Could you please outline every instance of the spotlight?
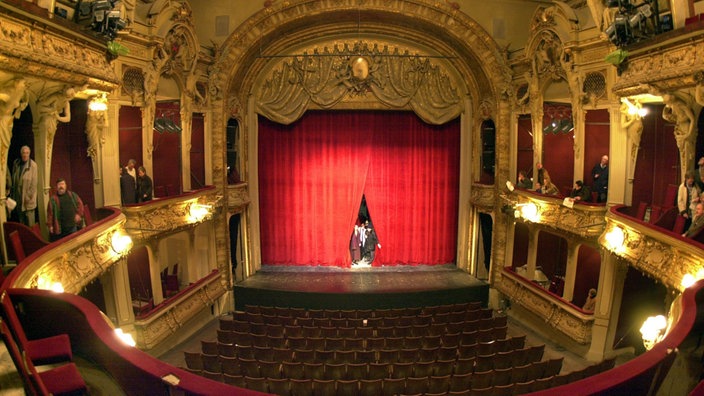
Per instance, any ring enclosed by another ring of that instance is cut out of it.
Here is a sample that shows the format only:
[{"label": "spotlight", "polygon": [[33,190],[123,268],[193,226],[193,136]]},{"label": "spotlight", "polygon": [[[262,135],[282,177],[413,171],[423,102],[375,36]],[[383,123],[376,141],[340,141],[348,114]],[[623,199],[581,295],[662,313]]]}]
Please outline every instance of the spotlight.
[{"label": "spotlight", "polygon": [[154,128],[157,132],[162,133],[166,131],[166,124],[165,122],[166,120],[162,118],[159,118],[154,121]]}]

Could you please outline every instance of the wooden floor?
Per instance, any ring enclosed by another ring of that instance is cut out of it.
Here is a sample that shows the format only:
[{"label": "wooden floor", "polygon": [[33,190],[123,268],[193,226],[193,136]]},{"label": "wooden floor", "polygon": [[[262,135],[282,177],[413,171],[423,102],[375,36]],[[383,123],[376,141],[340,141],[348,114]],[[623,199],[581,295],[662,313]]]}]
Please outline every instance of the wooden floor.
[{"label": "wooden floor", "polygon": [[377,309],[435,305],[474,301],[481,301],[485,306],[488,295],[488,284],[473,277],[452,265],[443,266],[398,266],[344,269],[332,267],[265,266],[253,276],[235,285],[234,293],[236,310],[242,310],[247,305],[260,305],[317,309]]}]

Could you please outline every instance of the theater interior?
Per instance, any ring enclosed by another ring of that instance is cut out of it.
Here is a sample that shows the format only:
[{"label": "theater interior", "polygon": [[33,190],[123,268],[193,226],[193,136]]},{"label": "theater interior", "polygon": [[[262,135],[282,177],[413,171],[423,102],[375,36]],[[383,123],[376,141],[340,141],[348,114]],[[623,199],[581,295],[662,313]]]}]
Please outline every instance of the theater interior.
[{"label": "theater interior", "polygon": [[[2,271],[0,275],[0,394],[259,395],[405,395],[704,394],[701,336],[704,329],[700,290],[704,285],[704,232],[697,228],[704,172],[704,62],[704,1],[700,0],[233,0],[5,0],[0,3],[0,165]],[[10,198],[13,167],[27,145],[37,166],[35,225],[21,223]],[[81,198],[85,214],[76,232],[51,243],[47,211],[60,178]],[[126,203],[120,170],[133,158],[152,180],[154,200]],[[587,192],[577,201],[573,189],[581,182]]]}]

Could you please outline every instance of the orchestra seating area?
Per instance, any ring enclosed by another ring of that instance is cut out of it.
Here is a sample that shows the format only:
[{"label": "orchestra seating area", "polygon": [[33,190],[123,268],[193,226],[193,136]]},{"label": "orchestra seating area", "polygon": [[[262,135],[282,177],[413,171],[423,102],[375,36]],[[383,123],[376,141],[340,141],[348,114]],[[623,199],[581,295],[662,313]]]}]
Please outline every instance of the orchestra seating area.
[{"label": "orchestra seating area", "polygon": [[220,318],[215,339],[200,341],[201,347],[199,351],[183,351],[187,371],[243,388],[280,395],[394,395],[398,394],[463,395],[506,395],[521,394],[561,385],[613,368],[614,361],[610,360],[569,373],[562,373],[563,358],[544,358],[545,344],[526,345],[525,335],[507,336],[507,319],[477,302],[424,307],[368,310],[323,310],[246,305],[245,310]]}]

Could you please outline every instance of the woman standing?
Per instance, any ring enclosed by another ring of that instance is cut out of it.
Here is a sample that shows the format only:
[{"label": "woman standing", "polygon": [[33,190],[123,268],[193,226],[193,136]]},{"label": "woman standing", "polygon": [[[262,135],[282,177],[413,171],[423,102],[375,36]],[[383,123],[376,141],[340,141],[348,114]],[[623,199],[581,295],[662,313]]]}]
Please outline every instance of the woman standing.
[{"label": "woman standing", "polygon": [[146,175],[146,169],[141,165],[138,169],[138,202],[144,202],[152,200],[153,188],[152,179]]}]

